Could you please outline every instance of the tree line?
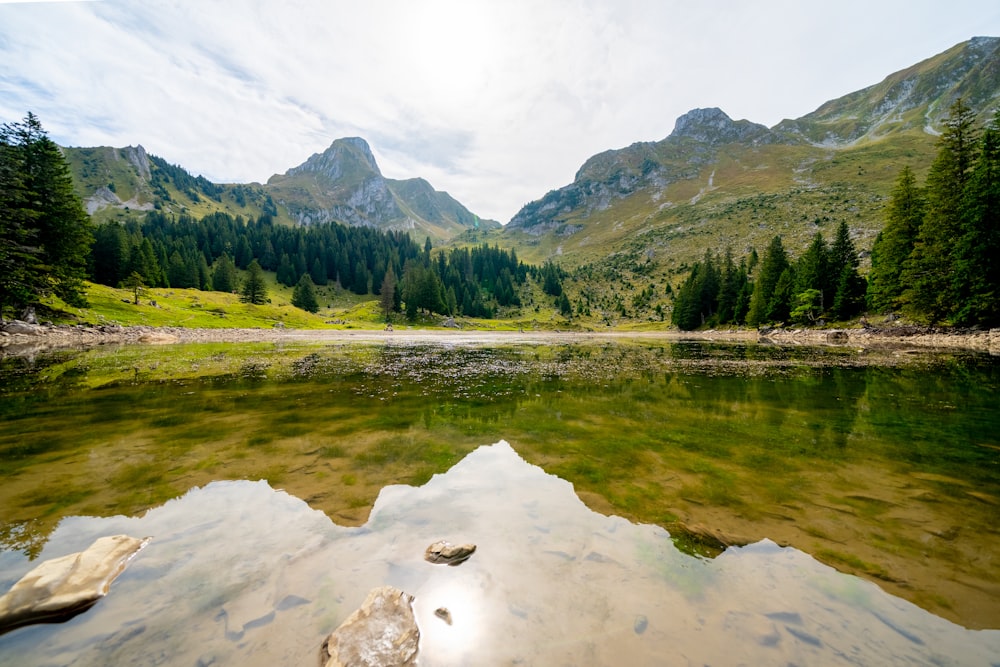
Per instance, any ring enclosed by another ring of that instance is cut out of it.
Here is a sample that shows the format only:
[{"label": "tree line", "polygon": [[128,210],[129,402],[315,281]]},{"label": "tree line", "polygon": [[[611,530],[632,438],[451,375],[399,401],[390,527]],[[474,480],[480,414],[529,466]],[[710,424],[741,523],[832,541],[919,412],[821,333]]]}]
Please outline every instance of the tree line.
[{"label": "tree line", "polygon": [[757,252],[735,264],[728,250],[722,259],[709,251],[694,266],[675,296],[672,322],[684,331],[706,326],[782,323],[811,324],[827,318],[843,322],[866,310],[881,313],[900,312],[919,322],[969,327],[1000,327],[1000,111],[984,129],[975,128],[975,113],[960,99],[953,103],[938,142],[938,152],[922,188],[910,167],[902,168],[885,210],[885,225],[872,246],[870,271],[864,280],[858,274],[858,260],[845,222],[840,223],[833,243],[828,247],[819,231],[803,255],[793,262],[777,236],[773,238],[757,267]]},{"label": "tree line", "polygon": [[754,326],[782,322],[812,325],[824,319],[845,320],[860,314],[864,307],[865,283],[858,271],[859,261],[847,224],[841,221],[829,245],[820,232],[816,232],[807,250],[794,262],[785,249],[780,236],[773,237],[761,258],[755,250],[737,264],[728,248],[721,259],[709,249],[701,261],[696,263],[675,296],[672,322],[682,330],[691,330],[704,326],[743,325]]},{"label": "tree line", "polygon": [[[0,313],[15,312],[54,293],[71,305],[84,306],[84,280],[133,289],[136,299],[142,287],[169,287],[236,292],[253,304],[267,301],[265,271],[274,271],[279,282],[294,288],[293,303],[308,310],[318,310],[314,287],[334,284],[360,295],[390,293],[391,311],[401,311],[404,303],[409,316],[422,312],[492,318],[500,309],[520,307],[522,288],[535,271],[518,260],[515,252],[485,245],[440,252],[432,259],[430,238],[422,247],[406,233],[328,223],[303,228],[276,224],[271,206],[254,220],[219,212],[196,219],[187,214],[171,215],[159,210],[94,227],[74,191],[70,169],[58,146],[48,138],[37,117],[30,113],[22,122],[0,125]],[[158,189],[166,178],[182,191],[218,197],[215,185],[157,158]]]},{"label": "tree line", "polygon": [[92,280],[114,286],[136,272],[148,286],[238,291],[238,270],[249,271],[254,261],[262,271],[275,271],[277,282],[296,289],[294,304],[316,312],[314,287],[334,284],[360,295],[381,294],[386,283],[392,283],[394,311],[400,311],[405,302],[407,314],[414,318],[419,310],[440,314],[492,318],[499,307],[520,305],[519,291],[529,272],[512,251],[486,246],[453,249],[432,259],[429,238],[422,249],[407,233],[328,223],[298,228],[277,224],[268,213],[251,220],[218,211],[197,220],[187,215],[174,216],[152,210],[142,218],[99,226],[92,253]]},{"label": "tree line", "polygon": [[975,115],[960,98],[952,106],[939,139],[938,153],[921,188],[910,167],[904,167],[899,176],[887,207],[885,226],[876,239],[872,251],[872,266],[868,282],[869,307],[878,312],[900,311],[915,319],[933,324],[944,323],[969,327],[1000,327],[1000,110],[984,130],[975,128]]}]

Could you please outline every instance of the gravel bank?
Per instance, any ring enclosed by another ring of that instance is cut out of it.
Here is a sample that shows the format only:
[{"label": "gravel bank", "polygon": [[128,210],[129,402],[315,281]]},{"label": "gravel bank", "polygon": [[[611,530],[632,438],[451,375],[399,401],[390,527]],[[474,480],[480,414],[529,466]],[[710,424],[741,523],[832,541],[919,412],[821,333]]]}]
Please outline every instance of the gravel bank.
[{"label": "gravel bank", "polygon": [[1000,329],[984,331],[959,331],[921,327],[898,327],[825,330],[815,329],[777,329],[682,332],[677,331],[601,332],[438,330],[398,328],[394,331],[370,330],[224,329],[195,329],[179,327],[55,325],[35,325],[14,320],[0,325],[0,356],[32,355],[50,349],[85,347],[113,344],[164,344],[198,342],[270,342],[293,341],[334,342],[365,342],[390,341],[420,343],[443,342],[456,344],[493,343],[551,343],[593,340],[624,339],[678,341],[683,340],[708,340],[787,345],[829,345],[861,348],[966,349],[1000,355]]}]

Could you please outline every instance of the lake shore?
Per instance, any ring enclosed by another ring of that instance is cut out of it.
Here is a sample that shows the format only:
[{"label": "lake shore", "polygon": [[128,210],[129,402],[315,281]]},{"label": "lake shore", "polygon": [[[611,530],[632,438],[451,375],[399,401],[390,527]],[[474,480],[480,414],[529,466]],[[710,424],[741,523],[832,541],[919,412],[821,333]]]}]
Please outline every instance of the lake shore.
[{"label": "lake shore", "polygon": [[0,356],[28,356],[51,349],[76,348],[115,344],[159,344],[213,342],[369,342],[434,343],[471,344],[482,343],[553,344],[561,342],[616,339],[679,341],[696,340],[727,342],[748,342],[792,346],[833,346],[863,349],[894,349],[899,351],[963,350],[1000,354],[1000,329],[975,331],[911,326],[832,329],[794,329],[772,328],[693,331],[685,332],[673,329],[635,331],[610,329],[605,331],[420,329],[401,326],[392,330],[362,329],[221,328],[215,329],[111,325],[91,326],[44,325],[28,324],[17,320],[0,325]]}]

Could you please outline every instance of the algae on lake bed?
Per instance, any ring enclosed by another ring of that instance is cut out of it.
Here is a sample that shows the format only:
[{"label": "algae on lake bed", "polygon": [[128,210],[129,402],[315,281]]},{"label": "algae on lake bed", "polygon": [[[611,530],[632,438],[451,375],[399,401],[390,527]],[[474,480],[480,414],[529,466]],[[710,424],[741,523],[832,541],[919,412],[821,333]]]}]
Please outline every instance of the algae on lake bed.
[{"label": "algae on lake bed", "polygon": [[268,479],[341,523],[362,524],[380,489],[389,484],[423,484],[483,443],[506,439],[527,460],[573,483],[579,495],[595,510],[665,527],[693,551],[712,552],[698,540],[739,543],[768,539],[794,546],[970,627],[1000,627],[1000,565],[991,558],[1000,542],[994,518],[1000,499],[999,415],[995,411],[1000,365],[988,357],[970,356],[874,360],[848,351],[691,343],[653,344],[624,342],[557,346],[208,344],[101,349],[34,360],[3,360],[0,450],[0,545],[36,554],[50,531],[63,516],[134,514],[217,479]]}]

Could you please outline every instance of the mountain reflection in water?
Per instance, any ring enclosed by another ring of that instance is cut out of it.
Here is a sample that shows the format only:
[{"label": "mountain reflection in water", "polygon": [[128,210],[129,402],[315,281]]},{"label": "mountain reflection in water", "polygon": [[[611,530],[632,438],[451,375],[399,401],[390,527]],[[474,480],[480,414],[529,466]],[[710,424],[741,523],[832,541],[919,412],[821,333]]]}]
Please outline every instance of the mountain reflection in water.
[{"label": "mountain reflection in water", "polygon": [[[728,550],[712,561],[680,553],[662,528],[594,513],[578,499],[569,483],[525,462],[506,441],[477,449],[447,472],[420,486],[384,487],[365,526],[339,527],[300,500],[260,482],[214,482],[137,517],[68,517],[55,529],[40,558],[47,559],[84,548],[97,536],[120,533],[154,538],[96,607],[64,624],[27,627],[0,637],[0,665],[69,665],[282,665],[317,664],[321,640],[361,603],[369,589],[388,583],[412,594],[421,633],[420,665],[575,664],[579,665],[748,664],[842,664],[987,665],[1000,654],[1000,630],[970,631],[884,592],[874,584],[833,570],[801,552],[766,541]],[[438,539],[477,543],[473,558],[458,567],[431,566],[422,559],[425,547]],[[0,583],[8,585],[34,566],[21,553],[4,552],[0,558]],[[450,610],[451,624],[434,615],[440,606]]]}]

